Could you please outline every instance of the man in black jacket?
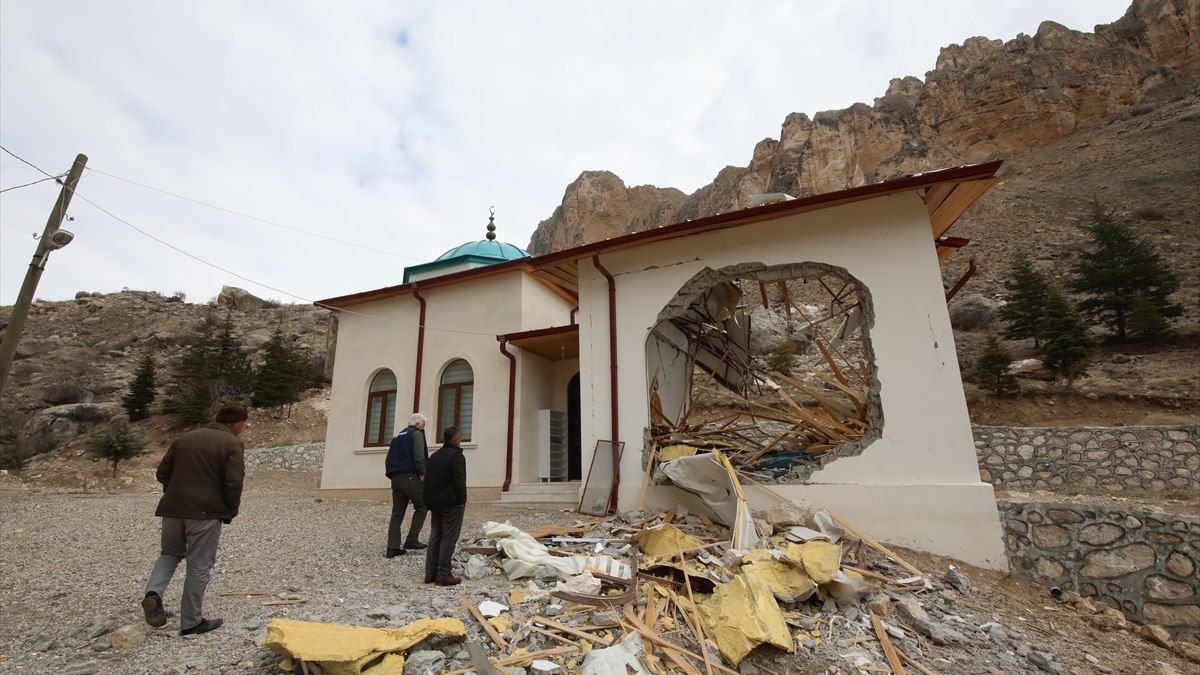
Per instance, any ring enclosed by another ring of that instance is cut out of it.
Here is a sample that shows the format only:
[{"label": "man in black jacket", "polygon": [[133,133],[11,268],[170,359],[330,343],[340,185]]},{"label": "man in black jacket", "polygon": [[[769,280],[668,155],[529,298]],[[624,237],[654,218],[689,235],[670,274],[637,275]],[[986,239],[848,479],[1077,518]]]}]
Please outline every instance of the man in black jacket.
[{"label": "man in black jacket", "polygon": [[222,524],[228,524],[238,515],[244,480],[244,446],[239,437],[248,416],[247,409],[236,403],[225,403],[212,423],[182,435],[171,445],[157,468],[156,477],[165,489],[155,514],[162,518],[161,553],[152,571],[142,604],[147,623],[157,628],[166,624],[166,615],[162,602],[162,596],[180,561],[186,558],[187,566],[180,611],[181,635],[201,634],[218,628],[223,622],[221,618],[205,619],[202,614],[204,595],[216,557]]},{"label": "man in black jacket", "polygon": [[452,559],[461,530],[467,500],[466,465],[458,429],[452,426],[445,429],[442,434],[443,445],[427,460],[424,487],[424,501],[431,514],[431,532],[426,557],[424,582],[447,586],[460,584],[462,580],[452,574]]},{"label": "man in black jacket", "polygon": [[[391,483],[392,495],[392,510],[389,524],[385,557],[389,558],[405,554],[406,549],[423,549],[427,546],[419,541],[419,534],[425,521],[427,510],[424,504],[422,482],[429,453],[425,436],[426,416],[415,412],[410,418],[409,425],[392,439],[385,461],[385,472]],[[402,541],[404,516],[410,501],[413,507],[413,514],[407,537]]]}]

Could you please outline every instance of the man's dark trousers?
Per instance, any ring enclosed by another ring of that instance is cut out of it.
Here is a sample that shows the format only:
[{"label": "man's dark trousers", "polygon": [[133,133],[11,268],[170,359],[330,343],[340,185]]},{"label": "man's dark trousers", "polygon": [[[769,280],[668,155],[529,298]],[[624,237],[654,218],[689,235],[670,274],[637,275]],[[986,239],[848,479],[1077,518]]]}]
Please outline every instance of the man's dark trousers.
[{"label": "man's dark trousers", "polygon": [[[425,521],[427,510],[424,505],[422,482],[417,474],[402,473],[394,475],[390,478],[392,489],[392,511],[388,530],[387,549],[400,549],[404,547],[413,547],[419,543],[419,535]],[[413,513],[407,539],[403,539],[403,523],[406,511],[410,501],[413,506]]]},{"label": "man's dark trousers", "polygon": [[441,510],[436,510],[431,513],[431,532],[426,553],[425,573],[452,577],[452,558],[460,535],[465,513],[465,505],[454,505]]}]

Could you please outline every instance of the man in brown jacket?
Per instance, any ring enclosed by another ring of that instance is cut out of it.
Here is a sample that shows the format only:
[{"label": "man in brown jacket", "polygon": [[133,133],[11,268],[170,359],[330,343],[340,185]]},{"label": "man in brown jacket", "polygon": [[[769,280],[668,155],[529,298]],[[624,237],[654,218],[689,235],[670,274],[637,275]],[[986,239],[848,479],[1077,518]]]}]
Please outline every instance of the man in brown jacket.
[{"label": "man in brown jacket", "polygon": [[181,635],[198,635],[218,628],[223,622],[221,618],[205,619],[202,613],[204,595],[216,557],[222,524],[228,524],[238,515],[244,479],[244,446],[239,437],[248,416],[246,409],[237,403],[225,403],[211,424],[184,434],[171,445],[157,468],[156,478],[165,488],[155,514],[162,518],[161,553],[152,571],[142,604],[147,623],[157,628],[166,624],[166,616],[161,599],[180,561],[186,558],[187,566],[180,611]]}]

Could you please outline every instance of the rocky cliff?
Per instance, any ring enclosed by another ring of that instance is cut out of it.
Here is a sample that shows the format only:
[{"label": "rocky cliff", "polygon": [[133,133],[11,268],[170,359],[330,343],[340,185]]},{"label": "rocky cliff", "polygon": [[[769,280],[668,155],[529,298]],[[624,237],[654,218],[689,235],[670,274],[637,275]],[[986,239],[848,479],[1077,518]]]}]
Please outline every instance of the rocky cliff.
[{"label": "rocky cliff", "polygon": [[1029,153],[1138,106],[1153,106],[1195,95],[1200,77],[1197,24],[1200,13],[1198,0],[1135,0],[1123,17],[1088,34],[1051,22],[1043,22],[1034,36],[1023,35],[1006,42],[976,36],[943,49],[924,81],[909,77],[893,80],[887,91],[870,106],[861,103],[842,110],[819,112],[812,118],[796,112],[784,119],[778,141],[767,139],[757,144],[748,167],[725,167],[710,184],[687,196],[675,189],[650,186],[628,187],[610,171],[587,171],[567,187],[561,204],[534,232],[528,250],[541,254],[619,235],[750,206],[751,194],[780,191],[796,196],[824,193],[931,169]]}]

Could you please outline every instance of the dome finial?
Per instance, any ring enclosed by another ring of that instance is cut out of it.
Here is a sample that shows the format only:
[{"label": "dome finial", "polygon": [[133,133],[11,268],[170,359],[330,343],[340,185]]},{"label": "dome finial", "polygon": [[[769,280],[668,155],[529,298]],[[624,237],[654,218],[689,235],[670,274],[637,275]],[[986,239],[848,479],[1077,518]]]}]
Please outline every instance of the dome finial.
[{"label": "dome finial", "polygon": [[495,231],[496,227],[494,223],[494,219],[495,209],[492,205],[489,209],[489,222],[487,226],[487,233],[486,238],[490,241],[494,241],[496,237]]}]

